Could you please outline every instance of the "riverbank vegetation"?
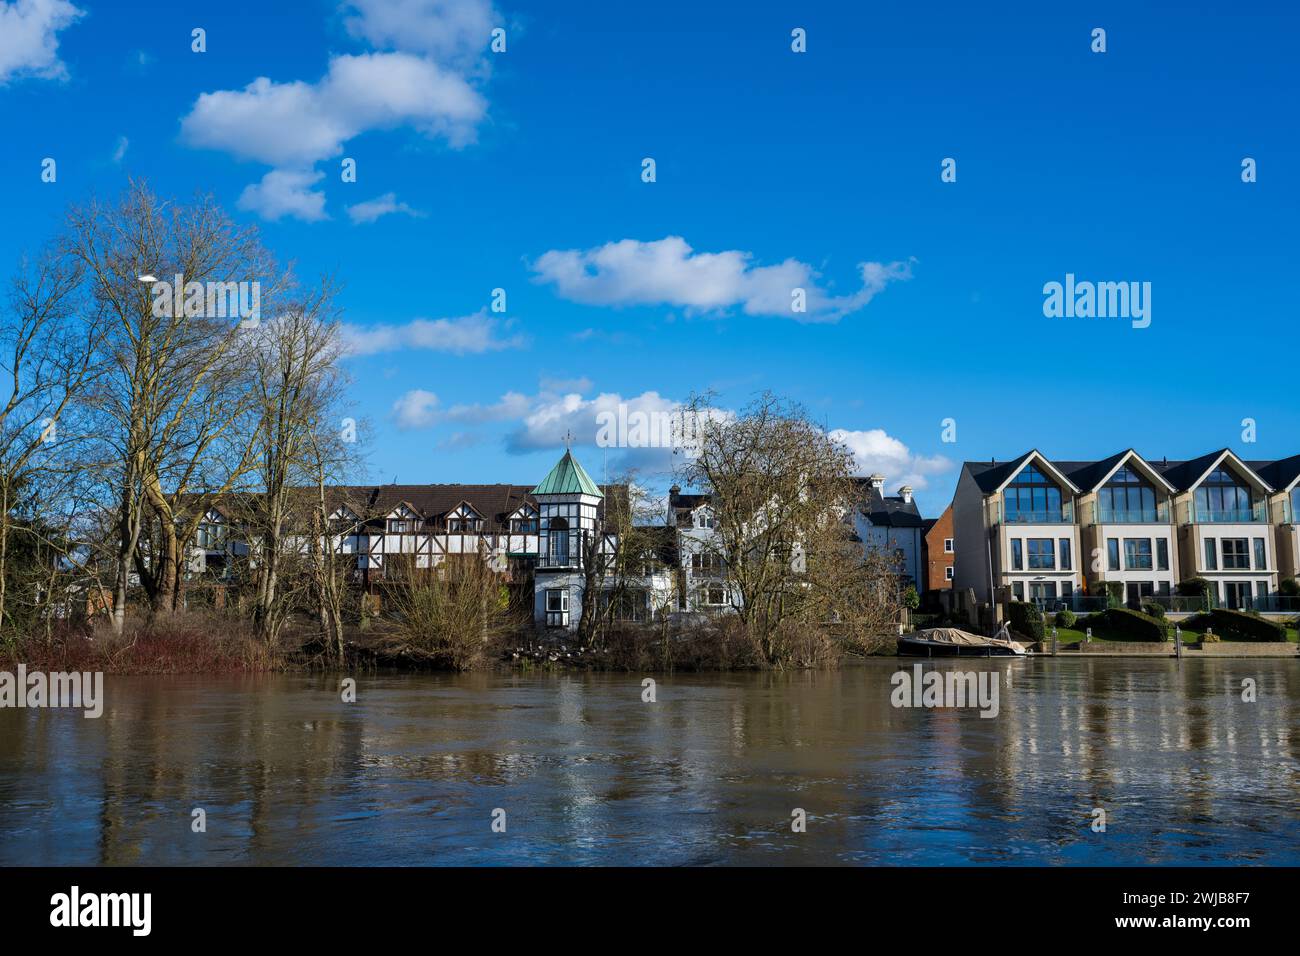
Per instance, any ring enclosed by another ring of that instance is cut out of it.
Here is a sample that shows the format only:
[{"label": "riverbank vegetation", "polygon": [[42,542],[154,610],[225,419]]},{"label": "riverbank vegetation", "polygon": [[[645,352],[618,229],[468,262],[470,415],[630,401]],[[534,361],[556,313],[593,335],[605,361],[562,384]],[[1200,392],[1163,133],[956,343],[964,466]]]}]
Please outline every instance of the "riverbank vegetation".
[{"label": "riverbank vegetation", "polygon": [[[526,568],[505,569],[478,553],[425,568],[396,559],[364,581],[340,520],[334,488],[363,481],[365,424],[348,413],[344,339],[332,281],[304,285],[264,247],[256,229],[237,224],[208,196],[175,203],[134,182],[115,202],[94,200],[72,207],[56,239],[18,265],[0,320],[0,491],[0,660],[133,673],[373,666],[449,668],[573,666],[619,669],[817,667],[876,649],[896,629],[901,589],[892,556],[865,554],[851,522],[861,490],[851,453],[797,406],[766,394],[738,412],[714,408],[705,395],[682,411],[701,426],[677,477],[712,500],[718,532],[702,557],[719,572],[726,600],[701,612],[684,613],[682,557],[670,546],[662,508],[628,475],[628,501],[611,499],[582,545],[586,595],[575,634],[534,630],[532,576]],[[648,572],[672,579],[649,605],[639,584]],[[613,555],[601,549],[608,536],[620,542]],[[385,516],[350,515],[352,526]]]}]

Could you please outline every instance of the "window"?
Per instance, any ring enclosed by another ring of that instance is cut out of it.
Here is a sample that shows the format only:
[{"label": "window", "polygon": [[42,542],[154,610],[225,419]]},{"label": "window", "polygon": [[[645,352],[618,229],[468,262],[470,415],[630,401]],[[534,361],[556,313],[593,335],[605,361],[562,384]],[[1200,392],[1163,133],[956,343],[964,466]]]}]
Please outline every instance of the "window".
[{"label": "window", "polygon": [[1011,543],[1012,547],[1012,570],[1023,570],[1023,550],[1022,552],[1023,543],[1021,539],[1012,539]]},{"label": "window", "polygon": [[1055,570],[1055,555],[1053,539],[1028,539],[1029,570]]},{"label": "window", "polygon": [[1211,538],[1206,538],[1204,542],[1205,552],[1205,569],[1211,571],[1218,570],[1216,544],[1215,539]]},{"label": "window", "polygon": [[414,532],[414,522],[408,519],[388,519],[387,524],[387,532],[397,534],[405,534]]},{"label": "window", "polygon": [[458,534],[473,533],[481,530],[481,519],[471,518],[455,518],[449,520],[448,525],[449,533]]},{"label": "window", "polygon": [[1118,470],[1098,493],[1101,516],[1100,521],[1135,521],[1154,522],[1158,520],[1155,488],[1126,465]]},{"label": "window", "polygon": [[1120,564],[1119,539],[1109,538],[1107,541],[1107,569],[1111,571],[1120,571]]},{"label": "window", "polygon": [[702,589],[702,594],[705,604],[711,606],[720,606],[726,604],[726,593],[723,587],[715,585]]},{"label": "window", "polygon": [[1041,604],[1056,599],[1056,587],[1055,582],[1030,582],[1030,597],[1031,601]]},{"label": "window", "polygon": [[553,565],[567,565],[569,560],[569,546],[570,538],[567,521],[563,518],[551,518],[549,524],[549,531],[548,536],[550,560]]},{"label": "window", "polygon": [[546,592],[546,610],[549,612],[567,612],[569,609],[569,595],[567,589],[548,589]]},{"label": "window", "polygon": [[1072,570],[1072,551],[1071,540],[1067,538],[1059,539],[1060,565],[1061,570]]},{"label": "window", "polygon": [[1202,520],[1231,520],[1252,521],[1253,491],[1247,484],[1223,468],[1218,468],[1196,489],[1196,502],[1198,517]]},{"label": "window", "polygon": [[1127,537],[1124,541],[1125,559],[1125,567],[1129,570],[1151,570],[1153,567],[1151,539],[1146,538],[1136,539]]},{"label": "window", "polygon": [[1068,598],[1072,596],[1073,592],[1073,582],[1066,580],[1068,581],[1062,581],[1060,587],[1060,591],[1062,598]]},{"label": "window", "polygon": [[523,518],[515,518],[511,520],[511,532],[517,534],[527,534],[536,533],[538,527],[538,523],[536,517],[527,517]]},{"label": "window", "polygon": [[945,569],[945,580],[950,581],[954,580],[954,568],[951,566],[947,566]]},{"label": "window", "polygon": [[944,540],[943,549],[945,554],[950,554],[954,553],[954,538],[945,538]]},{"label": "window", "polygon": [[220,550],[224,548],[227,529],[221,516],[214,511],[206,514],[197,531],[197,547],[207,550]]},{"label": "window", "polygon": [[1250,568],[1250,561],[1247,538],[1223,538],[1221,542],[1223,557],[1223,568],[1226,570]]},{"label": "window", "polygon": [[1254,567],[1257,570],[1267,569],[1265,541],[1263,538],[1255,538],[1253,540],[1255,563]]},{"label": "window", "polygon": [[1165,538],[1156,538],[1157,554],[1157,570],[1166,571],[1170,570],[1169,555],[1169,541]]},{"label": "window", "polygon": [[701,510],[696,515],[695,527],[705,529],[712,529],[716,527],[716,521],[712,513],[707,510]]},{"label": "window", "polygon": [[1060,489],[1054,484],[1035,466],[1030,464],[1021,471],[1003,493],[1005,518],[1009,522],[1059,522],[1062,517],[1062,501]]},{"label": "window", "polygon": [[719,573],[722,569],[723,564],[721,555],[710,552],[698,552],[691,555],[691,567],[693,572],[703,574]]}]

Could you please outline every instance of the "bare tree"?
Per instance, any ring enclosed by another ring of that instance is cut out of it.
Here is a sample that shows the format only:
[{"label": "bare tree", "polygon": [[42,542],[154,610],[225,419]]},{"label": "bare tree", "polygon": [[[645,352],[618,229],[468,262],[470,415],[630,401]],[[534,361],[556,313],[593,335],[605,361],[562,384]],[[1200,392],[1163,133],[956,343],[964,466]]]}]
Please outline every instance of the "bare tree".
[{"label": "bare tree", "polygon": [[[331,287],[324,285],[261,327],[256,350],[253,389],[257,408],[256,469],[259,487],[251,530],[259,557],[254,605],[254,622],[263,639],[274,640],[286,617],[280,603],[281,569],[288,544],[295,554],[303,553],[303,544],[326,530],[328,523],[312,525],[313,496],[302,491],[323,478],[321,453],[328,447],[321,432],[341,416],[335,414],[342,389],[342,374],[337,365],[341,352]],[[287,537],[288,524],[296,518],[297,533]]]},{"label": "bare tree", "polygon": [[889,609],[880,603],[892,598],[896,589],[879,581],[880,567],[865,560],[849,521],[859,497],[852,451],[834,440],[799,407],[766,392],[735,416],[717,414],[706,397],[693,399],[688,408],[699,430],[696,456],[687,459],[680,471],[683,481],[709,494],[717,523],[716,546],[725,574],[730,600],[746,632],[769,664],[781,664],[791,628],[870,627]]},{"label": "bare tree", "polygon": [[[78,435],[67,419],[70,405],[81,398],[85,387],[95,376],[94,364],[101,328],[97,315],[82,312],[80,268],[47,253],[33,262],[24,262],[12,284],[0,333],[0,370],[9,384],[7,398],[0,410],[0,629],[4,628],[9,574],[8,560],[13,514],[23,497],[30,506],[43,487],[74,473],[72,455]],[[27,522],[27,532],[49,543],[37,516]],[[64,435],[61,443],[58,435],[62,424]]]},{"label": "bare tree", "polygon": [[[288,279],[261,244],[255,229],[237,227],[209,196],[187,205],[160,200],[144,184],[133,182],[115,206],[94,201],[71,210],[61,248],[84,270],[89,293],[106,325],[105,372],[93,394],[100,419],[96,431],[107,447],[108,483],[117,520],[112,628],[121,634],[133,563],[157,611],[174,609],[182,586],[185,551],[210,502],[235,487],[253,463],[254,431],[246,426],[253,399],[248,385],[248,340],[239,317],[228,315],[228,290],[250,287],[258,292],[260,309],[274,315]],[[150,511],[156,520],[149,554],[141,553],[141,536]],[[183,294],[145,281],[149,277],[185,284]]]}]

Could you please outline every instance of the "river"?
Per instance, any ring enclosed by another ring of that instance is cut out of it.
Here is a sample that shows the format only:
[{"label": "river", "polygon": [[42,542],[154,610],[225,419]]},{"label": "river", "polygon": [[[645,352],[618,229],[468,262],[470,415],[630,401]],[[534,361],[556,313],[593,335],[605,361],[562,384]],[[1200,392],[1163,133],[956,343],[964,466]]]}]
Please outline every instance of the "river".
[{"label": "river", "polygon": [[[0,710],[0,864],[326,865],[525,864],[1086,864],[1300,864],[1300,665],[1288,660],[1049,659],[959,662],[963,669],[991,672],[1000,689],[997,717],[974,710],[892,707],[892,675],[913,661],[879,659],[841,670],[787,674],[655,674],[655,702],[644,702],[640,675],[358,675],[356,702],[344,703],[334,676],[108,677],[103,716],[91,720],[72,710]],[[1257,700],[1242,701],[1242,680],[1254,681]]]}]

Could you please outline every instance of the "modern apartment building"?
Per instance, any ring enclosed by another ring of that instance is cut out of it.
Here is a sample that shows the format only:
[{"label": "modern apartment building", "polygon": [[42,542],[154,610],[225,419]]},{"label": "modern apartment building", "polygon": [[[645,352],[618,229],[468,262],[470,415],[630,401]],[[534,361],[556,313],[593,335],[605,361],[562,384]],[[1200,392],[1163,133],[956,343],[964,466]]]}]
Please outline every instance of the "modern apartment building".
[{"label": "modern apartment building", "polygon": [[1007,588],[1016,600],[1079,605],[1081,595],[1096,597],[1117,586],[1129,605],[1172,596],[1181,581],[1205,578],[1215,601],[1225,607],[1267,607],[1276,596],[1280,579],[1295,576],[1300,548],[1294,519],[1300,473],[1300,456],[1275,462],[1246,462],[1226,448],[1186,461],[1146,459],[1132,448],[1098,461],[1052,461],[1035,449],[1010,461],[965,462],[953,502],[956,557],[953,582],[957,588],[973,588],[979,601],[991,601],[995,588]]}]

